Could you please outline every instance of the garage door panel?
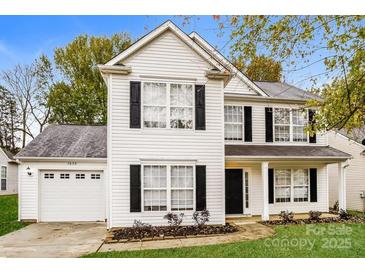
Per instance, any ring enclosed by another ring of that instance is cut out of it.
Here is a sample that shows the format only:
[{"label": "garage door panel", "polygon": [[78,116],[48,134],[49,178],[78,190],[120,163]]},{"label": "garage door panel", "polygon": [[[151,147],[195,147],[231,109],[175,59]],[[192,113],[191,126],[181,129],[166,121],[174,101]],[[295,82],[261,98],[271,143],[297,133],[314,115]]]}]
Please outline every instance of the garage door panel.
[{"label": "garage door panel", "polygon": [[104,186],[103,173],[99,171],[43,171],[40,175],[41,202],[40,206],[41,214],[41,221],[102,221],[105,219]]}]

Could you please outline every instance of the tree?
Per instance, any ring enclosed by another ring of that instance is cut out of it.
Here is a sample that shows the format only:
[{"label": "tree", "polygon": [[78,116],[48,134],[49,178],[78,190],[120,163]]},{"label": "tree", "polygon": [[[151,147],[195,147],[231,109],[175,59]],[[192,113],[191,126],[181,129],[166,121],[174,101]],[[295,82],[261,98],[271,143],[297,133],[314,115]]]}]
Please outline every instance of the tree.
[{"label": "tree", "polygon": [[5,148],[14,153],[18,152],[17,151],[17,143],[19,138],[16,133],[17,131],[16,129],[19,125],[19,118],[18,114],[16,110],[16,101],[11,95],[4,87],[0,86],[0,147]]},{"label": "tree", "polygon": [[251,79],[255,81],[272,81],[277,82],[281,80],[282,74],[282,68],[280,63],[269,57],[263,56],[265,55],[261,55],[259,56],[255,56],[250,63],[245,69],[244,67],[244,73]]},{"label": "tree", "polygon": [[38,132],[42,132],[44,126],[48,123],[49,111],[47,104],[49,88],[52,84],[53,78],[53,74],[50,61],[44,56],[42,56],[30,64],[19,64],[8,70],[2,72],[1,77],[6,90],[15,101],[16,111],[20,116],[20,125],[15,130],[21,132],[21,147],[25,147],[27,140],[27,136],[33,139]]},{"label": "tree", "polygon": [[[315,91],[325,98],[323,102],[317,101],[315,105],[319,107],[316,117],[318,129],[346,128],[348,130],[365,125],[365,119],[363,107],[365,101],[363,60],[365,43],[365,37],[364,16],[231,16],[223,18],[219,16],[215,18],[221,31],[229,30],[230,34],[231,50],[232,59],[249,63],[256,55],[264,54],[282,63],[285,62],[289,68],[286,73],[310,68],[314,65],[321,62],[324,66],[324,70],[313,74],[297,82],[312,81],[314,88],[320,78],[325,79],[330,83],[321,89],[317,87]],[[313,106],[313,102],[308,106]]]},{"label": "tree", "polygon": [[54,59],[56,67],[60,75],[61,80],[53,85],[48,100],[48,105],[51,109],[51,114],[50,121],[59,123],[70,124],[106,124],[107,120],[107,88],[97,67],[98,64],[104,64],[129,46],[131,42],[129,35],[125,33],[114,34],[110,37],[98,37],[85,35],[81,35],[77,37],[70,43],[64,47],[55,49]]}]

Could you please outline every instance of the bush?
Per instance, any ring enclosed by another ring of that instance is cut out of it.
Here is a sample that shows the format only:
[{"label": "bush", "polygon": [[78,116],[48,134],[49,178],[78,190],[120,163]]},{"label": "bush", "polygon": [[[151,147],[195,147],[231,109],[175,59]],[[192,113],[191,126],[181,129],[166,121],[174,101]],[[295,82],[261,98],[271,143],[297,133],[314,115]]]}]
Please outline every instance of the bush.
[{"label": "bush", "polygon": [[315,221],[319,221],[320,219],[320,215],[321,217],[322,213],[318,211],[310,211],[309,214],[309,220]]},{"label": "bush", "polygon": [[284,223],[288,223],[292,222],[294,217],[294,213],[293,212],[285,211],[281,211],[279,215],[281,219]]},{"label": "bush", "polygon": [[350,214],[345,210],[341,209],[339,212],[339,215],[340,219],[344,220],[348,220],[350,218]]},{"label": "bush", "polygon": [[183,221],[184,213],[177,214],[175,213],[170,212],[164,216],[164,219],[167,219],[169,225],[171,226],[175,226],[175,227],[179,226],[182,222]]},{"label": "bush", "polygon": [[205,225],[206,222],[209,222],[210,214],[211,213],[207,210],[204,210],[200,211],[195,211],[192,218],[195,222],[196,225],[200,227]]},{"label": "bush", "polygon": [[339,201],[336,201],[334,205],[333,206],[333,210],[337,212],[339,211]]},{"label": "bush", "polygon": [[142,228],[151,227],[151,225],[147,223],[144,223],[140,220],[134,220],[133,227],[134,228]]}]

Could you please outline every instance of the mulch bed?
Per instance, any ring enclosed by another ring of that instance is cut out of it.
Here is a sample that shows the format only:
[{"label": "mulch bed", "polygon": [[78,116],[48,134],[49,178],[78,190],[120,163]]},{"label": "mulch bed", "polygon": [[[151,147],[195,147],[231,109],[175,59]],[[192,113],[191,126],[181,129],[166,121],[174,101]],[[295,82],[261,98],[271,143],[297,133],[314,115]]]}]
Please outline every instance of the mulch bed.
[{"label": "mulch bed", "polygon": [[355,216],[351,216],[347,219],[342,219],[339,217],[333,217],[321,218],[318,220],[303,219],[299,220],[292,220],[288,222],[286,221],[280,220],[264,221],[259,223],[261,223],[267,225],[277,225],[298,224],[309,224],[330,223],[365,223],[365,218],[363,217]]},{"label": "mulch bed", "polygon": [[210,235],[215,235],[231,233],[237,232],[238,228],[229,224],[224,225],[205,225],[200,227],[195,225],[187,226],[180,226],[176,227],[172,226],[154,226],[134,227],[130,227],[122,228],[112,231],[110,235],[106,238],[106,242],[110,243],[115,242],[140,241],[153,240],[170,239],[188,237],[198,237]]}]

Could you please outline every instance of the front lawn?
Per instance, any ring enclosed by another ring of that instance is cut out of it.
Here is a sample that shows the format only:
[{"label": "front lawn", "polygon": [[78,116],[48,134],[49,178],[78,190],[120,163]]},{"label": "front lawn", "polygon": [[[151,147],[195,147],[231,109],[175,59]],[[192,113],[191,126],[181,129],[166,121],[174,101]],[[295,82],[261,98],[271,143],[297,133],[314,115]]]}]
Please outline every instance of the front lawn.
[{"label": "front lawn", "polygon": [[4,196],[0,196],[0,236],[1,236],[24,227],[28,224],[21,222],[17,222],[18,216],[18,196],[16,195],[6,195]]},{"label": "front lawn", "polygon": [[187,248],[182,248],[151,250],[115,252],[95,253],[90,254],[84,257],[120,258],[122,257],[129,258],[154,258],[158,257],[167,258],[206,258],[211,257],[216,258],[220,257],[233,258],[233,257],[246,258],[289,257],[301,258],[304,257],[314,257],[318,258],[333,257],[365,257],[365,224],[317,224],[315,225],[279,225],[274,227],[276,235],[270,238],[260,240],[239,242],[230,244],[213,245]]}]

